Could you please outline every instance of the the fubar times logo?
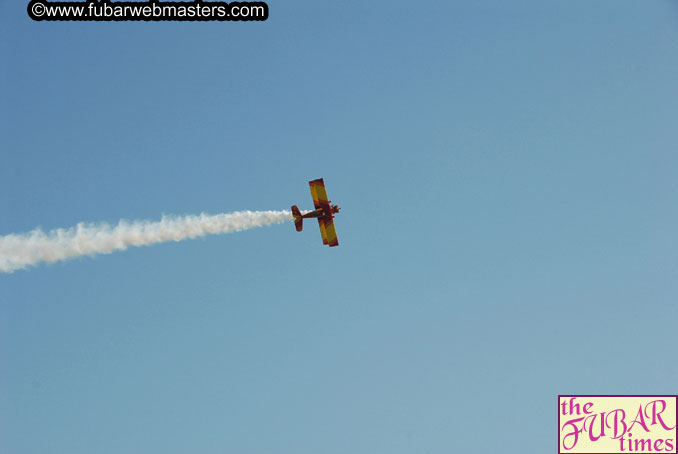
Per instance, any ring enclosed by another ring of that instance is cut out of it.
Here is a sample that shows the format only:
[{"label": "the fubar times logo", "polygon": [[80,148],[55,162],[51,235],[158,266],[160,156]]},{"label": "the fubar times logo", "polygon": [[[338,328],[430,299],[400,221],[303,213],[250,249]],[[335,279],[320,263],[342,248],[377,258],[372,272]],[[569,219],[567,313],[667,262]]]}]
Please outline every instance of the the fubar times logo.
[{"label": "the fubar times logo", "polygon": [[559,454],[580,454],[677,453],[678,430],[676,424],[678,417],[678,396],[674,395],[558,395],[558,408]]}]

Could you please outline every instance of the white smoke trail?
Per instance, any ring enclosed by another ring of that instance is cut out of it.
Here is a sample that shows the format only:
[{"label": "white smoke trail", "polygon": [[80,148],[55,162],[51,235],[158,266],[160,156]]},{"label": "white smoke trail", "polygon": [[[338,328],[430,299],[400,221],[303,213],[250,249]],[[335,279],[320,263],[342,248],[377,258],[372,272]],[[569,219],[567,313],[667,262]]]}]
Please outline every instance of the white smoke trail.
[{"label": "white smoke trail", "polygon": [[80,223],[70,229],[57,229],[45,233],[40,228],[26,233],[0,236],[0,272],[10,272],[43,262],[47,263],[66,260],[85,255],[107,254],[117,250],[124,250],[130,246],[144,246],[167,241],[176,241],[208,235],[241,231],[270,224],[281,223],[292,219],[291,212],[284,210],[280,211],[245,211],[213,215],[204,214],[184,216],[163,216],[160,221],[130,221],[121,220],[117,225]]}]

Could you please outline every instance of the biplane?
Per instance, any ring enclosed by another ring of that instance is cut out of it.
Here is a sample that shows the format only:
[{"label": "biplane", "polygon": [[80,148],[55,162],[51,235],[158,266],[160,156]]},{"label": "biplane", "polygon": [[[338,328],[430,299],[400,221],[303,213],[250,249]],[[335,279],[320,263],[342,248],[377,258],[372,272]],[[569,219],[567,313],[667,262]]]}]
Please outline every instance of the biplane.
[{"label": "biplane", "polygon": [[296,229],[300,233],[303,229],[303,219],[312,218],[316,218],[318,222],[322,238],[324,244],[331,247],[339,245],[333,220],[334,214],[338,213],[340,209],[337,205],[332,205],[327,195],[323,179],[322,178],[309,182],[310,189],[314,204],[315,210],[302,214],[298,207],[294,204],[291,208]]}]

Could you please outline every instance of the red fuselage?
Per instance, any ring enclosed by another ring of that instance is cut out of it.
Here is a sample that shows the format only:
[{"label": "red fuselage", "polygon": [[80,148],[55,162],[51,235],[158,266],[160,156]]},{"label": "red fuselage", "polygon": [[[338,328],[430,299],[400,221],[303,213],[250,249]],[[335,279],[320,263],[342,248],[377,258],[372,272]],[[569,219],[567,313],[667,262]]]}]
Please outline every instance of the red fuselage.
[{"label": "red fuselage", "polygon": [[333,219],[333,215],[339,212],[340,208],[336,205],[331,205],[329,210],[323,208],[319,208],[315,210],[302,215],[301,218],[314,218],[329,219]]}]

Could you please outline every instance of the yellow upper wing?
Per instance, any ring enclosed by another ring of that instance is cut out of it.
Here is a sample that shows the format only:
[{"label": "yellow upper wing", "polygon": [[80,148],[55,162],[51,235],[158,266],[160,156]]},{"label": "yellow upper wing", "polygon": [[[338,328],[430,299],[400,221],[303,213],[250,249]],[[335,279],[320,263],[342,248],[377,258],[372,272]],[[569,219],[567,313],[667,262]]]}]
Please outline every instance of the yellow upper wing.
[{"label": "yellow upper wing", "polygon": [[323,178],[311,181],[310,180],[309,184],[315,208],[320,208],[328,204],[329,200],[325,188]]}]

